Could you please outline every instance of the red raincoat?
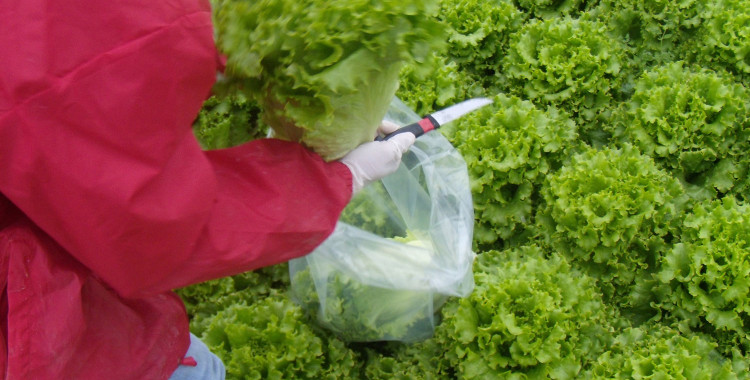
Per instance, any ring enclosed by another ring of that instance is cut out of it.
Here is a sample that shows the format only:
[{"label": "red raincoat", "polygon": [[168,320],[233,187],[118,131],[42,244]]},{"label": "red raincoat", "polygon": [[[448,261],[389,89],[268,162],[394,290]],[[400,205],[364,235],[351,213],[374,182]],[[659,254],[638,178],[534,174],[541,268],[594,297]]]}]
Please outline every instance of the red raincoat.
[{"label": "red raincoat", "polygon": [[166,379],[178,365],[189,344],[188,323],[182,303],[171,289],[284,261],[308,253],[329,234],[351,194],[351,174],[341,162],[327,163],[297,144],[267,139],[220,151],[203,152],[192,135],[191,124],[214,81],[218,63],[207,0],[154,0],[101,1],[3,0],[0,4],[0,253],[0,322],[0,371],[8,379]]}]

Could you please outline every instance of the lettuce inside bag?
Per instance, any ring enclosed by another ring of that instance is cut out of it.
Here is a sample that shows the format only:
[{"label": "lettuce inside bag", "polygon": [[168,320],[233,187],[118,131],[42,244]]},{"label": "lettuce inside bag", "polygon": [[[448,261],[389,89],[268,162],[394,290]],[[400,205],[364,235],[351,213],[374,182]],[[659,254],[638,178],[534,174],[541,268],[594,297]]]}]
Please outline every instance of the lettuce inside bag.
[{"label": "lettuce inside bag", "polygon": [[[474,216],[467,169],[464,160],[452,145],[439,133],[427,133],[418,139],[403,157],[401,165],[394,174],[368,186],[356,195],[344,211],[332,235],[309,255],[290,261],[291,294],[293,299],[311,313],[321,325],[348,341],[416,341],[431,337],[436,323],[435,314],[449,296],[466,296],[474,289],[472,266],[475,255],[471,250]],[[398,99],[394,98],[384,119],[403,125],[418,121],[419,117]]]}]

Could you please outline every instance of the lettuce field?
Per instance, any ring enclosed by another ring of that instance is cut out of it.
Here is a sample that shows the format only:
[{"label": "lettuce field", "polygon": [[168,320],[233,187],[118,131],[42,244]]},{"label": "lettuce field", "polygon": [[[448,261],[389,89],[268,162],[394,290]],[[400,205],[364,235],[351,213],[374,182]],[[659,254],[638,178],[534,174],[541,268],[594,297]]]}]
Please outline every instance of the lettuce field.
[{"label": "lettuce field", "polygon": [[[467,298],[451,297],[437,313],[433,338],[415,342],[347,342],[319,325],[313,316],[291,299],[288,265],[283,264],[178,290],[191,316],[191,330],[224,360],[231,379],[750,379],[750,74],[750,0],[588,0],[284,1],[265,15],[281,24],[285,4],[309,3],[332,8],[324,20],[359,20],[367,32],[372,25],[406,31],[398,41],[402,63],[387,61],[387,76],[399,68],[396,96],[422,115],[471,97],[492,97],[495,103],[437,130],[457,148],[468,165],[474,209],[474,290]],[[193,127],[204,149],[223,148],[266,136],[269,120],[278,120],[277,104],[226,88],[206,102]],[[305,55],[322,63],[364,37],[324,40],[310,32],[325,56]],[[385,9],[413,16],[410,28],[383,16]],[[261,24],[264,40],[273,38],[274,25]],[[377,97],[354,92],[351,103],[364,102]],[[333,93],[342,93],[347,78],[338,77]],[[368,68],[368,80],[377,80],[378,69]],[[348,19],[347,9],[355,9],[359,17]],[[347,28],[358,28],[356,21],[347,21]],[[257,77],[243,83],[257,86]]]}]

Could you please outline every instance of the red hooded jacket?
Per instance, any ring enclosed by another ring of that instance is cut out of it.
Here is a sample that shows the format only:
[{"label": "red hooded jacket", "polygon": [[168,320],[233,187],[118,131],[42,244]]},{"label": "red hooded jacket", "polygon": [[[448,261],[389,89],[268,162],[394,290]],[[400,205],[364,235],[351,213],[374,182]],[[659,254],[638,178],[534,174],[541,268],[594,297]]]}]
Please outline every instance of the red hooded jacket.
[{"label": "red hooded jacket", "polygon": [[207,0],[151,0],[101,1],[3,0],[0,4],[0,169],[0,319],[0,371],[8,379],[165,379],[174,371],[189,346],[187,315],[181,302],[172,289],[289,260],[309,252],[330,234],[351,193],[351,172],[340,162],[327,163],[298,144],[269,139],[255,141],[235,148],[203,152],[192,134],[191,125],[214,81],[218,63]]}]

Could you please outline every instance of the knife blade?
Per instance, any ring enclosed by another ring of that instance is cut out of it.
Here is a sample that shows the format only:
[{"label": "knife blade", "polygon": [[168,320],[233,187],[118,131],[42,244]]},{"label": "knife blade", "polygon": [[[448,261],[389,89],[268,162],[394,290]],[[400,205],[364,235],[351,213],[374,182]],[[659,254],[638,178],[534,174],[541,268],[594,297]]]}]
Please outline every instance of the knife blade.
[{"label": "knife blade", "polygon": [[488,98],[473,98],[456,104],[428,115],[419,121],[400,128],[393,132],[384,136],[378,136],[375,141],[380,141],[387,140],[398,134],[406,132],[411,132],[418,137],[447,123],[455,120],[475,110],[494,102]]}]

